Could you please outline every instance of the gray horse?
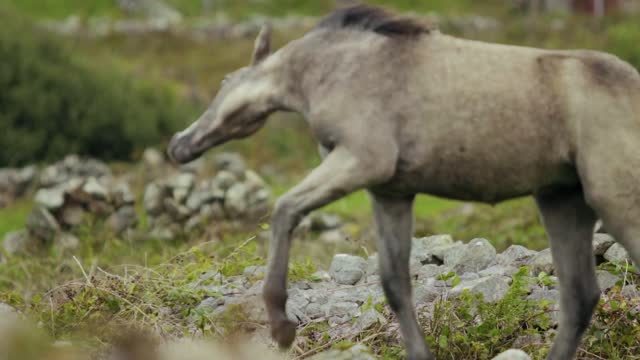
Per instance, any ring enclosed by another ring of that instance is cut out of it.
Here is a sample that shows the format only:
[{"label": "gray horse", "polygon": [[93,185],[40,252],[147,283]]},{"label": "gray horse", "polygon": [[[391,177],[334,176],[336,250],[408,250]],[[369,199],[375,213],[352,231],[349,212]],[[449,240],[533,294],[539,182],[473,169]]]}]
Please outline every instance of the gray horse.
[{"label": "gray horse", "polygon": [[361,5],[337,10],[306,35],[272,54],[268,26],[258,35],[252,64],[228,76],[210,107],[194,125],[176,135],[169,146],[169,155],[179,163],[191,161],[215,145],[254,134],[274,111],[293,111],[303,114],[321,148],[323,162],[308,177],[278,200],[272,218],[273,237],[264,295],[274,339],[284,348],[293,344],[296,325],[286,317],[288,259],[292,232],[305,214],[357,190],[367,189],[371,195],[377,227],[382,283],[389,305],[397,316],[410,360],[434,359],[426,345],[413,308],[409,264],[413,220],[412,207],[415,194],[426,193],[456,199],[494,203],[528,194],[535,197],[551,242],[551,248],[561,288],[561,314],[559,330],[548,359],[561,360],[573,358],[599,298],[591,242],[595,221],[600,216],[609,231],[625,246],[636,263],[640,264],[640,151],[640,76],[633,67],[611,55],[588,51],[552,51],[463,40],[441,34],[407,18],[396,17],[379,8]]}]

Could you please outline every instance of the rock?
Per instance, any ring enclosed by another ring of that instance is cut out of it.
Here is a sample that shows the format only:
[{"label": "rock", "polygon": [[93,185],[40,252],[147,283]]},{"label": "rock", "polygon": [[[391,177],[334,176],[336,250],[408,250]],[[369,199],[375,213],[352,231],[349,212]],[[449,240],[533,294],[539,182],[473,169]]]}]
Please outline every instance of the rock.
[{"label": "rock", "polygon": [[74,235],[70,233],[61,233],[56,236],[56,237],[54,241],[56,243],[62,248],[68,250],[75,250],[79,248],[80,246],[80,240]]},{"label": "rock", "polygon": [[493,359],[494,360],[531,360],[531,357],[521,350],[518,350],[512,349],[502,353]]},{"label": "rock", "polygon": [[216,169],[219,171],[227,171],[233,174],[236,178],[240,179],[244,179],[246,169],[246,165],[242,156],[236,153],[221,153],[216,156],[214,160],[215,161]]},{"label": "rock", "polygon": [[443,248],[454,245],[454,241],[450,235],[437,235],[428,237],[412,239],[411,260],[412,267],[416,267],[420,265],[431,264],[435,262],[442,262],[444,257],[444,252]]},{"label": "rock", "polygon": [[374,275],[378,275],[379,269],[379,256],[377,253],[368,257],[367,262],[367,264],[365,274],[368,276]]},{"label": "rock", "polygon": [[448,266],[452,266],[453,264],[457,263],[459,258],[462,254],[464,250],[465,245],[460,241],[449,245],[444,245],[436,247],[431,250],[433,255],[434,263],[439,264],[443,264]]},{"label": "rock", "polygon": [[497,263],[501,265],[519,267],[526,264],[531,258],[537,254],[537,252],[526,248],[522,246],[518,245],[512,245],[501,253],[497,255]]},{"label": "rock", "polygon": [[509,289],[508,280],[507,278],[500,276],[492,276],[473,280],[463,281],[451,290],[450,294],[454,296],[459,296],[464,290],[468,290],[473,294],[482,294],[486,302],[494,303],[501,300],[505,296]]},{"label": "rock", "polygon": [[468,272],[477,272],[486,268],[496,259],[496,249],[485,239],[474,239],[465,247],[460,255],[451,265],[453,269],[456,273],[461,274]]},{"label": "rock", "polygon": [[608,234],[600,233],[595,233],[593,239],[593,247],[594,255],[599,256],[603,255],[616,243],[614,238]]},{"label": "rock", "polygon": [[255,172],[251,170],[247,170],[244,174],[245,184],[250,190],[250,191],[254,191],[266,188],[268,186],[267,185],[263,179]]},{"label": "rock", "polygon": [[599,288],[603,291],[608,290],[614,287],[618,281],[622,280],[620,277],[605,270],[596,270],[596,277],[598,282]]},{"label": "rock", "polygon": [[152,148],[148,148],[143,151],[142,159],[145,166],[151,169],[155,169],[161,167],[165,162],[165,158],[163,154],[159,150]]},{"label": "rock", "polygon": [[213,180],[213,186],[222,190],[225,191],[227,190],[238,181],[237,177],[233,173],[226,171],[219,171]]},{"label": "rock", "polygon": [[311,231],[317,232],[321,232],[326,231],[337,229],[343,225],[342,219],[338,216],[333,214],[318,213],[311,216],[311,222],[310,227]]},{"label": "rock", "polygon": [[189,191],[194,188],[195,182],[195,175],[191,173],[180,173],[173,176],[168,180],[167,184],[170,188],[175,189],[185,189]]},{"label": "rock", "polygon": [[621,291],[621,294],[626,297],[632,299],[640,298],[640,291],[638,287],[633,285],[625,285]]},{"label": "rock", "polygon": [[553,304],[559,304],[560,298],[560,294],[558,290],[552,289],[535,288],[533,292],[528,296],[527,295],[527,300],[536,301],[544,301],[542,300],[548,301]]},{"label": "rock", "polygon": [[92,198],[97,199],[104,200],[108,199],[109,194],[107,189],[94,177],[89,177],[86,181],[82,189],[85,193],[89,194]]},{"label": "rock", "polygon": [[312,278],[323,282],[327,282],[331,280],[332,279],[330,274],[328,272],[324,271],[318,271],[313,274],[312,273]]},{"label": "rock", "polygon": [[267,271],[267,267],[265,266],[249,266],[245,268],[243,272],[243,276],[247,278],[252,277],[263,277],[266,275]]},{"label": "rock", "polygon": [[149,215],[154,216],[160,215],[164,209],[164,198],[166,193],[162,187],[155,183],[150,183],[146,188],[143,201],[144,203],[145,210]]},{"label": "rock", "polygon": [[440,275],[446,274],[451,272],[451,268],[443,265],[428,264],[419,268],[415,275],[420,279],[434,278]]},{"label": "rock", "polygon": [[119,182],[113,186],[111,193],[111,197],[114,205],[118,208],[128,205],[135,205],[136,198],[131,189],[129,185],[125,182]]},{"label": "rock", "polygon": [[32,211],[30,215],[28,216],[26,226],[29,232],[36,237],[45,241],[50,241],[54,239],[56,235],[60,230],[60,226],[54,217],[46,208],[38,207]]},{"label": "rock", "polygon": [[229,188],[226,194],[224,205],[225,210],[229,217],[234,218],[240,217],[247,212],[248,206],[246,199],[248,191],[247,187],[241,183],[236,183]]},{"label": "rock", "polygon": [[351,335],[355,336],[370,328],[376,324],[386,324],[387,322],[384,316],[374,309],[368,309],[361,314],[357,319],[352,328]]},{"label": "rock", "polygon": [[544,272],[548,274],[552,274],[554,272],[554,268],[552,256],[550,248],[545,250],[541,251],[531,258],[527,263],[534,275],[538,275],[539,273]]},{"label": "rock", "polygon": [[197,306],[196,307],[194,311],[197,313],[211,313],[215,311],[216,309],[225,304],[225,300],[224,297],[210,297],[205,299]]},{"label": "rock", "polygon": [[443,288],[435,286],[435,281],[432,279],[428,279],[427,281],[418,284],[414,287],[413,294],[414,301],[416,305],[427,304],[432,303],[438,299],[441,296]]},{"label": "rock", "polygon": [[198,190],[192,192],[187,199],[186,204],[187,208],[193,211],[199,210],[203,205],[211,203],[218,199],[216,196],[216,194],[210,191]]},{"label": "rock", "polygon": [[509,277],[513,276],[518,270],[518,268],[511,266],[494,265],[477,273],[481,277],[485,277],[497,275]]},{"label": "rock", "polygon": [[2,244],[5,252],[8,255],[25,254],[31,252],[38,244],[34,239],[30,237],[28,231],[23,230],[7,233],[4,237]]},{"label": "rock", "polygon": [[614,243],[604,254],[604,258],[609,262],[618,263],[631,262],[630,256],[624,247],[618,243]]},{"label": "rock", "polygon": [[129,229],[136,227],[138,223],[138,218],[137,213],[134,207],[130,206],[126,206],[119,209],[108,218],[106,223],[109,228],[116,233],[120,234]]},{"label": "rock", "polygon": [[336,282],[343,285],[355,285],[364,275],[366,270],[367,264],[366,260],[361,257],[343,254],[339,254],[334,257],[330,267],[330,273]]},{"label": "rock", "polygon": [[171,217],[173,219],[177,221],[184,221],[188,219],[192,213],[186,206],[182,205],[177,201],[173,198],[164,198],[164,208]]},{"label": "rock", "polygon": [[59,188],[54,188],[50,189],[41,189],[36,192],[35,199],[36,204],[45,208],[49,210],[56,210],[62,207],[64,203],[64,191]]},{"label": "rock", "polygon": [[82,207],[78,206],[69,206],[64,208],[60,216],[61,223],[67,226],[72,227],[76,227],[84,223],[86,213]]},{"label": "rock", "polygon": [[347,241],[349,237],[343,231],[338,229],[333,230],[325,231],[321,233],[318,239],[320,242],[328,244],[336,244],[343,243]]}]

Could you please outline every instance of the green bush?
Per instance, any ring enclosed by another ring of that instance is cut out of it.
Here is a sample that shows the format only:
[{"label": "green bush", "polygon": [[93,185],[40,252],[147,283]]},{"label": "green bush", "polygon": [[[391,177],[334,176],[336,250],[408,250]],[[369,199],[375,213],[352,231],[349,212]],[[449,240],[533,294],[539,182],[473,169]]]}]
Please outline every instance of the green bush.
[{"label": "green bush", "polygon": [[180,109],[174,95],[168,89],[132,79],[123,74],[82,63],[57,39],[32,29],[30,25],[10,18],[10,14],[0,12],[0,22],[4,25],[0,35],[0,149],[0,166],[14,166],[36,161],[56,159],[70,153],[99,157],[106,160],[126,160],[141,148],[161,142],[179,127]]}]

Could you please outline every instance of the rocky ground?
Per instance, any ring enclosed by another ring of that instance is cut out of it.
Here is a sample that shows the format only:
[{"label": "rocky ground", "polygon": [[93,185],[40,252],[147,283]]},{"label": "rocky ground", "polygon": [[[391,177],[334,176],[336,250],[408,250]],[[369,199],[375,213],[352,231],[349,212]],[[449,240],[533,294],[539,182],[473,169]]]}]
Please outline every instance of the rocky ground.
[{"label": "rocky ground", "polygon": [[[86,250],[95,251],[96,244],[82,244],[92,238],[86,231],[109,231],[114,238],[147,242],[153,239],[167,242],[222,226],[237,232],[249,223],[254,229],[265,220],[272,203],[271,190],[257,173],[247,167],[242,157],[227,152],[214,157],[211,168],[199,163],[178,169],[167,166],[161,153],[148,149],[141,163],[128,172],[115,171],[100,161],[72,156],[44,168],[7,169],[0,171],[1,194],[12,201],[23,196],[34,198],[34,206],[23,230],[6,234],[1,251],[15,266],[26,263],[29,256],[46,256],[41,249],[62,250],[62,257]],[[45,328],[58,322],[77,329],[72,320],[85,313],[145,322],[155,334],[170,340],[165,346],[183,346],[181,338],[224,338],[240,332],[260,349],[271,348],[261,294],[266,261],[256,246],[266,248],[270,232],[264,227],[261,234],[234,244],[231,251],[223,247],[205,252],[197,247],[157,267],[112,274],[95,265],[87,273],[75,254],[72,265],[80,267],[84,280],[52,285],[29,308],[13,294],[0,292],[0,314],[13,323],[35,316]],[[445,234],[413,239],[411,262],[415,306],[431,343],[441,355],[479,353],[478,358],[491,359],[498,349],[518,348],[496,359],[528,359],[523,350],[537,360],[554,338],[558,320],[559,292],[550,250],[535,251],[516,244],[499,253],[489,240],[480,238],[465,243]],[[402,358],[397,324],[385,301],[380,282],[377,255],[363,256],[337,254],[325,270],[318,270],[311,262],[292,264],[287,310],[290,318],[300,324],[298,339],[290,358],[345,359]],[[636,272],[626,251],[608,234],[596,233],[593,243],[603,301],[594,329],[620,324],[628,349],[640,349],[640,298]],[[325,246],[346,241],[345,220],[333,214],[318,212],[304,219],[296,234],[300,238],[314,237]],[[485,323],[509,333],[487,338]],[[464,344],[486,345],[494,341],[496,349],[466,348]],[[594,330],[592,342],[607,337]],[[22,304],[19,312],[8,303]],[[49,328],[54,334],[58,325]],[[138,311],[146,315],[140,320]]]}]

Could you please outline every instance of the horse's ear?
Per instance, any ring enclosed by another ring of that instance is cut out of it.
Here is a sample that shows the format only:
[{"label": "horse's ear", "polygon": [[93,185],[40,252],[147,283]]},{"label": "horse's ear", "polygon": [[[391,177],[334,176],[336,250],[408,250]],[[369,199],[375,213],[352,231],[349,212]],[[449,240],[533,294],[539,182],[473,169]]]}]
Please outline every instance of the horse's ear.
[{"label": "horse's ear", "polygon": [[264,25],[261,30],[255,42],[255,46],[253,55],[252,64],[254,66],[260,63],[266,59],[270,55],[271,51],[271,45],[272,29],[270,25]]}]

